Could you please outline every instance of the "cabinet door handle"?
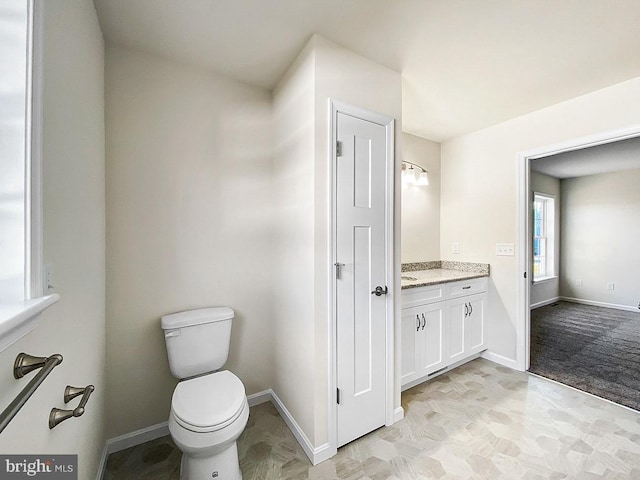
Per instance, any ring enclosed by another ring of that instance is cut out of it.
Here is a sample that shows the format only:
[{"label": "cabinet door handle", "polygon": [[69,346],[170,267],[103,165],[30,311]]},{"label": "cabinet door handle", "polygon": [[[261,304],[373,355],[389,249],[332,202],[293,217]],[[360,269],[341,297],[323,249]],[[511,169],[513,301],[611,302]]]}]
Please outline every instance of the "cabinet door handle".
[{"label": "cabinet door handle", "polygon": [[465,301],[465,316],[464,314],[465,318],[469,315],[469,313],[468,304]]},{"label": "cabinet door handle", "polygon": [[423,312],[422,314],[422,318],[423,322],[422,325],[422,329],[423,331],[426,325],[426,320]]},{"label": "cabinet door handle", "polygon": [[469,317],[472,314],[473,310],[471,302],[469,302]]},{"label": "cabinet door handle", "polygon": [[416,331],[419,331],[420,329],[421,322],[420,321],[419,315],[418,314],[416,315],[417,321],[417,326]]}]

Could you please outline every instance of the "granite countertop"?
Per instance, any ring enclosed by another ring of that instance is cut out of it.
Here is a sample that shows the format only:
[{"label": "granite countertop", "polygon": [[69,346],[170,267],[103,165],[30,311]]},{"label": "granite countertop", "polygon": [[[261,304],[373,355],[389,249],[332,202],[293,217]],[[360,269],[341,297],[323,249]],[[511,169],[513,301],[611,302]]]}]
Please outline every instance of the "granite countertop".
[{"label": "granite countertop", "polygon": [[402,264],[402,270],[401,283],[402,289],[406,289],[439,284],[471,279],[486,277],[490,276],[490,269],[489,264],[483,264],[464,262],[438,261],[434,262],[424,262],[408,264]]}]

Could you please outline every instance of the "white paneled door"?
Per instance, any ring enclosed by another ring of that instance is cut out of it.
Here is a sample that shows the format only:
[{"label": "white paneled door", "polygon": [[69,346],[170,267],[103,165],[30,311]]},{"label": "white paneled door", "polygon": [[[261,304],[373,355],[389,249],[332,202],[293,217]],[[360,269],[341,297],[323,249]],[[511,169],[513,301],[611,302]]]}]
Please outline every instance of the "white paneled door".
[{"label": "white paneled door", "polygon": [[336,122],[339,151],[336,162],[336,333],[338,405],[337,410],[337,443],[341,446],[385,424],[386,392],[386,277],[387,253],[386,237],[387,159],[386,130],[384,126],[338,112]]}]

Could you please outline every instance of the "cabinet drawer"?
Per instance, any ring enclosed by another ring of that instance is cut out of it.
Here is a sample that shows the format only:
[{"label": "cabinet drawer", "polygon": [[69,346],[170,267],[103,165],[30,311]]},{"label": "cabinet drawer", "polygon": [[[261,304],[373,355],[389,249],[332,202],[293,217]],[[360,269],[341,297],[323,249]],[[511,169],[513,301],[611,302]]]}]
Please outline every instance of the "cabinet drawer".
[{"label": "cabinet drawer", "polygon": [[446,298],[455,298],[459,297],[487,291],[487,278],[480,278],[464,281],[460,281],[446,284]]},{"label": "cabinet drawer", "polygon": [[443,284],[431,286],[414,288],[402,291],[402,297],[401,308],[407,308],[419,305],[423,305],[444,300],[445,296],[445,288]]}]

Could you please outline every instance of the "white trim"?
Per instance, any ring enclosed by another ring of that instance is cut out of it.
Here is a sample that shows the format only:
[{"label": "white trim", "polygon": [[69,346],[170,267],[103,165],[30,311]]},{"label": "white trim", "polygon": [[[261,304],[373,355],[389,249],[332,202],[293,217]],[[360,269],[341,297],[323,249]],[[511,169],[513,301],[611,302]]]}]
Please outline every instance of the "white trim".
[{"label": "white trim", "polygon": [[575,139],[518,153],[516,157],[517,167],[517,199],[518,207],[516,212],[517,232],[517,263],[518,267],[516,271],[517,296],[516,307],[516,361],[518,370],[528,370],[530,361],[530,278],[525,279],[523,275],[526,271],[528,278],[532,274],[528,265],[529,251],[528,237],[529,233],[528,211],[529,197],[529,180],[530,160],[549,156],[557,154],[615,142],[640,136],[640,124],[616,130],[598,133]]},{"label": "white trim", "polygon": [[25,262],[26,281],[25,290],[25,297],[30,299],[40,297],[46,293],[43,288],[43,184],[42,179],[43,161],[43,125],[44,47],[44,16],[45,2],[30,0],[30,7],[32,11],[32,22],[30,34],[29,56],[30,60],[29,70],[30,92],[27,111],[30,126],[28,130],[26,174],[29,181],[26,186],[25,225],[26,229]]},{"label": "white trim", "polygon": [[535,285],[540,284],[542,284],[550,281],[555,280],[559,278],[557,275],[550,275],[552,276],[548,276],[537,278],[539,279],[534,279],[532,283]]},{"label": "white trim", "polygon": [[491,361],[498,364],[515,370],[524,371],[520,366],[519,361],[495,353],[487,350],[481,354],[481,358]]},{"label": "white trim", "polygon": [[399,421],[403,419],[404,417],[404,409],[401,405],[400,407],[397,407],[394,411],[394,423]]},{"label": "white trim", "polygon": [[385,377],[386,383],[385,416],[385,425],[392,425],[396,420],[396,411],[394,407],[395,377],[394,336],[395,314],[395,301],[394,286],[396,285],[394,264],[395,252],[394,246],[395,138],[395,119],[390,116],[370,111],[329,98],[328,179],[330,187],[329,224],[328,295],[329,320],[328,325],[328,411],[327,418],[328,440],[328,452],[333,452],[328,458],[337,452],[337,401],[336,397],[337,381],[336,317],[335,278],[332,267],[336,262],[336,204],[335,200],[336,190],[336,155],[337,127],[336,120],[338,112],[374,123],[385,127],[387,151],[386,163],[387,167],[385,211],[386,247],[386,287],[391,287],[386,297],[386,356]]},{"label": "white trim", "polygon": [[96,474],[96,480],[103,480],[104,475],[106,468],[108,457],[107,447],[106,442],[104,446],[102,449],[101,455]]},{"label": "white trim", "polygon": [[403,392],[416,386],[429,381],[438,377],[445,374],[449,373],[456,368],[474,360],[481,357],[483,354],[483,352],[477,352],[467,357],[464,358],[444,367],[436,373],[429,374],[425,376],[418,378],[406,383],[401,386],[401,391]]},{"label": "white trim", "polygon": [[121,451],[131,447],[145,443],[170,434],[168,426],[168,421],[164,421],[164,422],[137,430],[132,432],[115,437],[107,440],[105,446],[107,455]]},{"label": "white trim", "polygon": [[[337,450],[333,448],[327,443],[314,447],[302,429],[280,399],[271,388],[246,397],[250,407],[269,402],[272,403],[313,465],[316,465],[330,458],[336,454]],[[107,440],[103,449],[96,476],[96,480],[102,480],[109,455],[116,452],[151,441],[170,434],[167,421],[132,432]]]},{"label": "white trim", "polygon": [[0,304],[0,353],[34,329],[41,323],[41,318],[40,314],[46,309],[60,300],[58,293],[46,296],[7,304]]},{"label": "white trim", "polygon": [[632,312],[639,313],[640,311],[637,306],[630,306],[618,304],[614,304],[603,302],[589,300],[569,297],[560,296],[558,300],[565,301],[575,303],[608,308]]},{"label": "white trim", "polygon": [[332,449],[328,442],[315,448],[302,429],[297,423],[294,418],[273,390],[269,389],[272,403],[285,422],[313,465],[315,465],[331,457],[337,453],[337,449]]},{"label": "white trim", "polygon": [[556,296],[556,297],[538,302],[534,304],[530,304],[530,310],[551,304],[556,302],[560,300],[562,298],[558,296]]},{"label": "white trim", "polygon": [[259,392],[247,396],[248,405],[251,407],[265,403],[271,401],[273,395],[273,391],[270,389]]}]

